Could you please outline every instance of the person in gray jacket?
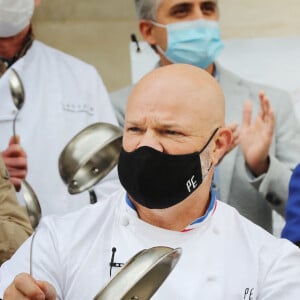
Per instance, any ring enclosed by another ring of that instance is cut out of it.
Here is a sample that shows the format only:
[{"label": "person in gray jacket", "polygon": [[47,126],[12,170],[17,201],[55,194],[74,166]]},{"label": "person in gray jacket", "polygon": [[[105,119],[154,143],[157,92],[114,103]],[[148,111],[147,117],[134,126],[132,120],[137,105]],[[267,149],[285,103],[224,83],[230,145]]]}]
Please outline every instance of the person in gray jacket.
[{"label": "person in gray jacket", "polygon": [[[288,185],[291,174],[298,162],[298,154],[300,150],[300,127],[293,110],[292,104],[288,94],[280,90],[244,80],[238,76],[223,68],[215,61],[224,46],[220,37],[218,4],[216,0],[205,1],[177,0],[172,1],[162,0],[135,0],[136,7],[139,18],[139,28],[142,35],[160,57],[160,66],[176,63],[188,63],[206,70],[217,79],[225,95],[226,105],[226,122],[233,132],[233,142],[230,148],[218,166],[214,180],[215,188],[219,199],[237,208],[240,213],[267,230],[273,232],[272,210],[275,209],[280,215],[285,216],[285,205],[288,193]],[[124,112],[128,96],[133,86],[131,86],[110,94],[120,125],[124,125]],[[249,144],[249,136],[255,137],[256,142]]]}]

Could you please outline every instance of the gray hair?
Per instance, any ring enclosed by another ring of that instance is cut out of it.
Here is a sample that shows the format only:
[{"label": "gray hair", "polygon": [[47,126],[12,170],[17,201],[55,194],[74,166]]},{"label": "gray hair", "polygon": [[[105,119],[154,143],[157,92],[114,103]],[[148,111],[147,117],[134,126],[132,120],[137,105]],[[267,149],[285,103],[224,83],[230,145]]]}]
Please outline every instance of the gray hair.
[{"label": "gray hair", "polygon": [[156,19],[156,15],[157,9],[161,1],[162,0],[135,0],[136,11],[139,19],[154,20]]},{"label": "gray hair", "polygon": [[[154,20],[156,19],[156,14],[158,7],[160,4],[162,0],[135,0],[136,11],[139,19]],[[218,4],[218,0],[216,0],[217,6]]]}]

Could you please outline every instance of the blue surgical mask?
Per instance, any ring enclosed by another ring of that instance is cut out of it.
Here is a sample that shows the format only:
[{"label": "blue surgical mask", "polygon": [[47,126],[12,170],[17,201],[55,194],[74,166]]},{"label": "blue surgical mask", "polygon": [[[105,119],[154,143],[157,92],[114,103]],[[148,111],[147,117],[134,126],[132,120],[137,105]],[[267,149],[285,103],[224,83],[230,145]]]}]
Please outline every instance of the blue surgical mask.
[{"label": "blue surgical mask", "polygon": [[165,25],[151,21],[156,26],[166,28],[167,32],[167,48],[165,52],[157,45],[156,46],[158,51],[162,53],[171,63],[181,63],[190,64],[205,69],[211,64],[212,64],[223,48],[223,44],[220,37],[220,32],[219,23],[215,21],[211,21],[200,19],[196,20],[183,22],[178,22]]}]

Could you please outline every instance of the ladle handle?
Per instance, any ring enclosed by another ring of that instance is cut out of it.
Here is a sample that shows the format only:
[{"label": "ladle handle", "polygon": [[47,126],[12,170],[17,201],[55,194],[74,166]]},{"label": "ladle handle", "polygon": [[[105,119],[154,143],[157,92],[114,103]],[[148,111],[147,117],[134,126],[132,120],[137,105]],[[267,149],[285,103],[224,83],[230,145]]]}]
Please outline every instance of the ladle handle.
[{"label": "ladle handle", "polygon": [[18,110],[13,120],[13,132],[14,142],[17,143],[18,141],[16,135],[16,121],[19,111],[20,110]]},{"label": "ladle handle", "polygon": [[97,203],[97,197],[95,192],[92,188],[90,191],[89,189],[90,203],[93,204]]},{"label": "ladle handle", "polygon": [[32,236],[30,247],[30,268],[29,273],[32,277],[33,275],[33,269],[32,271],[33,267],[33,245],[36,232],[34,231],[33,235]]}]

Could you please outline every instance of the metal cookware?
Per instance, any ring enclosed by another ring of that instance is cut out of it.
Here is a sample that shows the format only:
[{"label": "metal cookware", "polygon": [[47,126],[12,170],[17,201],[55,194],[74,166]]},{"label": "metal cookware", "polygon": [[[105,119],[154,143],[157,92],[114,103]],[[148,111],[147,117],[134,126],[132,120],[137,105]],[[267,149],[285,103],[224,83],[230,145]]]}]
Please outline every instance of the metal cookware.
[{"label": "metal cookware", "polygon": [[182,252],[181,248],[172,249],[172,248],[161,246],[146,249],[141,251],[132,257],[122,268],[95,297],[94,300],[108,300],[112,299],[131,300],[146,300],[150,299],[163,283],[177,263],[180,257]]},{"label": "metal cookware", "polygon": [[19,112],[23,106],[25,99],[25,93],[24,89],[23,84],[17,72],[17,71],[12,68],[11,68],[10,72],[11,71],[9,79],[10,87],[10,91],[12,96],[13,102],[17,109],[17,112],[14,118],[13,123],[13,135],[16,140],[16,134],[15,123]]},{"label": "metal cookware", "polygon": [[59,171],[62,178],[66,184],[70,194],[76,194],[92,188],[97,183],[111,171],[117,165],[122,142],[122,132],[120,128],[108,123],[95,123],[85,128],[72,138],[62,151],[59,158]]},{"label": "metal cookware", "polygon": [[29,183],[25,180],[22,180],[21,186],[21,190],[22,190],[25,203],[26,207],[29,217],[33,229],[35,229],[39,223],[42,213],[41,214],[41,209],[39,201],[33,189]]},{"label": "metal cookware", "polygon": [[[29,183],[24,179],[21,184],[21,190],[23,193],[24,200],[31,224],[34,229],[36,228],[40,220],[41,216],[41,208],[37,197],[33,189]],[[23,106],[25,101],[25,92],[24,87],[22,81],[20,77],[15,69],[11,68],[10,71],[10,75],[9,80],[11,96],[12,96],[13,102],[17,109],[18,110],[14,118],[13,123],[13,135],[16,142],[17,142],[15,124],[17,116],[19,112]]]}]

